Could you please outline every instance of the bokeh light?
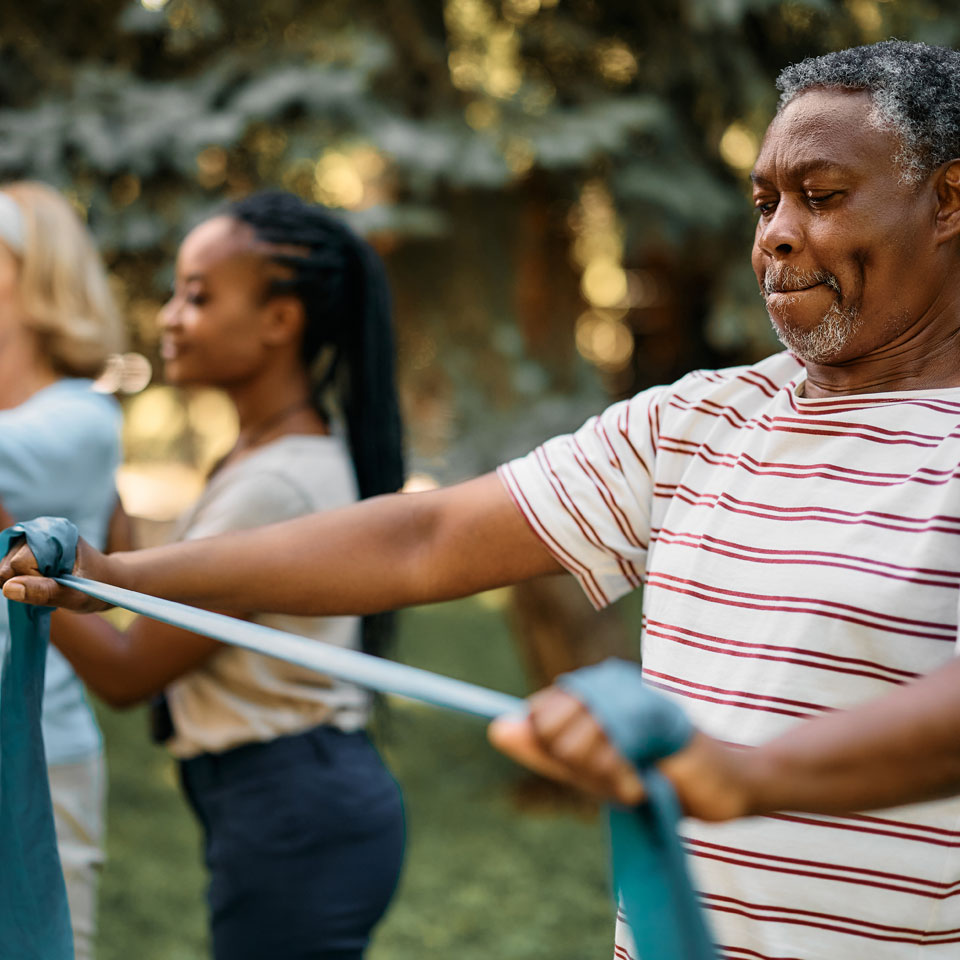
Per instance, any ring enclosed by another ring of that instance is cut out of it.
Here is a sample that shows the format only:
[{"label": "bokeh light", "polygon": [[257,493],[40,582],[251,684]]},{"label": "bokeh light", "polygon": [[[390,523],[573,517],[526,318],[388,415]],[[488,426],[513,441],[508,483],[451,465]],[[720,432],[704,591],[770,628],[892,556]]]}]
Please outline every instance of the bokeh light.
[{"label": "bokeh light", "polygon": [[139,353],[132,352],[121,354],[113,354],[109,356],[103,372],[93,385],[93,389],[100,393],[111,394],[119,393],[130,395],[138,393],[148,386],[152,378],[152,366],[148,358]]},{"label": "bokeh light", "polygon": [[619,40],[612,40],[599,45],[596,54],[597,65],[601,74],[608,82],[619,85],[625,85],[631,82],[637,74],[638,68],[637,59],[626,44]]},{"label": "bokeh light", "polygon": [[632,333],[622,320],[601,311],[588,311],[580,316],[576,325],[576,344],[579,353],[587,360],[605,371],[618,372],[628,365],[633,354],[634,344]]},{"label": "bokeh light", "polygon": [[327,149],[316,162],[314,169],[313,199],[328,206],[354,210],[368,207],[386,198],[380,181],[387,169],[386,161],[376,149],[366,144]]},{"label": "bokeh light", "polygon": [[574,235],[572,250],[573,261],[581,268],[580,288],[582,296],[592,308],[581,315],[576,324],[575,340],[578,352],[589,362],[608,373],[623,370],[630,362],[634,349],[634,337],[625,319],[631,306],[648,306],[658,294],[655,280],[646,271],[627,271],[623,265],[623,230],[608,188],[601,180],[593,179],[583,186],[578,203],[570,213],[569,223]]},{"label": "bokeh light", "polygon": [[721,155],[726,163],[735,170],[742,173],[751,170],[756,160],[759,149],[759,140],[756,134],[743,124],[739,122],[734,122],[727,127],[722,136],[719,145]]}]

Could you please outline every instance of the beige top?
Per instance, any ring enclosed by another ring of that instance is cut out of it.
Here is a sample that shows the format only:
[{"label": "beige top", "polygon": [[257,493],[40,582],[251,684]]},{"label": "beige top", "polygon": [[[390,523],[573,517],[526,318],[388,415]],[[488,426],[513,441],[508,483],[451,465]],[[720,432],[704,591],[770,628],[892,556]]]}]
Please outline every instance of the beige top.
[{"label": "beige top", "polygon": [[[168,745],[173,754],[184,759],[205,752],[220,752],[245,743],[266,741],[328,723],[350,732],[366,725],[370,696],[358,687],[258,653],[224,645],[199,667],[178,679],[166,691],[176,733]],[[293,435],[278,439],[214,475],[194,507],[185,514],[178,526],[176,539],[196,539],[281,521],[349,504],[357,499],[353,467],[341,438],[324,436]],[[254,622],[343,647],[358,648],[360,641],[360,620],[354,617],[300,617],[259,613],[251,618]]]}]

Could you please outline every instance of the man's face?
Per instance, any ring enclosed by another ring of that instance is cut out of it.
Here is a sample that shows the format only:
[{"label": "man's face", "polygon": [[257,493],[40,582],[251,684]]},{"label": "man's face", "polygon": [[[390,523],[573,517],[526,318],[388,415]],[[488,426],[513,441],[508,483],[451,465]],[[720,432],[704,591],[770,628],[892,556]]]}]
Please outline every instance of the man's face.
[{"label": "man's face", "polygon": [[751,260],[769,313],[782,342],[807,362],[824,364],[848,361],[880,351],[905,333],[929,311],[939,286],[933,255],[936,197],[927,180],[918,185],[903,184],[894,158],[899,146],[896,136],[871,122],[872,104],[867,93],[812,90],[797,97],[776,117],[769,128],[752,175],[758,220]]}]

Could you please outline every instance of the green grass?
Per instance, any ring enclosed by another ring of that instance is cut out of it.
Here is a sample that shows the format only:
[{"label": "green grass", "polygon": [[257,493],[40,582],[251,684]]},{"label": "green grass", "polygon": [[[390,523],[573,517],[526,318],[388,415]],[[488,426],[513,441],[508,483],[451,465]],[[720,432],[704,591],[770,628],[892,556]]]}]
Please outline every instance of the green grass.
[{"label": "green grass", "polygon": [[[554,960],[608,959],[612,951],[612,911],[606,877],[605,828],[593,810],[546,791],[536,803],[518,801],[536,794],[525,774],[486,746],[483,721],[402,701],[394,701],[381,734],[381,748],[404,790],[408,825],[408,851],[400,889],[377,933],[368,960],[421,960],[425,957],[527,960],[549,956]],[[102,884],[98,960],[202,960],[207,954],[199,832],[177,789],[174,766],[163,750],[148,744],[143,710],[120,715],[101,708],[110,772],[108,859]],[[404,661],[514,693],[524,693],[522,673],[493,594],[481,598],[410,611],[403,615],[396,656]]]}]

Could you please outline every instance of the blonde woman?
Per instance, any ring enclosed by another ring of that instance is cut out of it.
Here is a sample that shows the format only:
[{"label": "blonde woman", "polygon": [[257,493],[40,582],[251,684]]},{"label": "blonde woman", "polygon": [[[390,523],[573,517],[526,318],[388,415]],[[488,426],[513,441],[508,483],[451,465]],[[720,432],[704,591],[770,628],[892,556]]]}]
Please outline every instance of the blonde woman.
[{"label": "blonde woman", "polygon": [[[115,500],[114,473],[119,457],[119,409],[113,399],[92,391],[92,380],[101,370],[108,354],[120,346],[122,327],[99,256],[84,225],[61,194],[41,183],[19,182],[0,186],[0,510],[0,519],[23,519],[54,514],[69,516],[91,541],[103,546]],[[81,684],[64,658],[52,646],[48,653],[43,704],[43,730],[59,846],[71,909],[77,960],[92,957],[98,868],[102,860],[102,813],[105,784],[100,734]],[[6,604],[0,604],[0,655],[9,641]]]}]

